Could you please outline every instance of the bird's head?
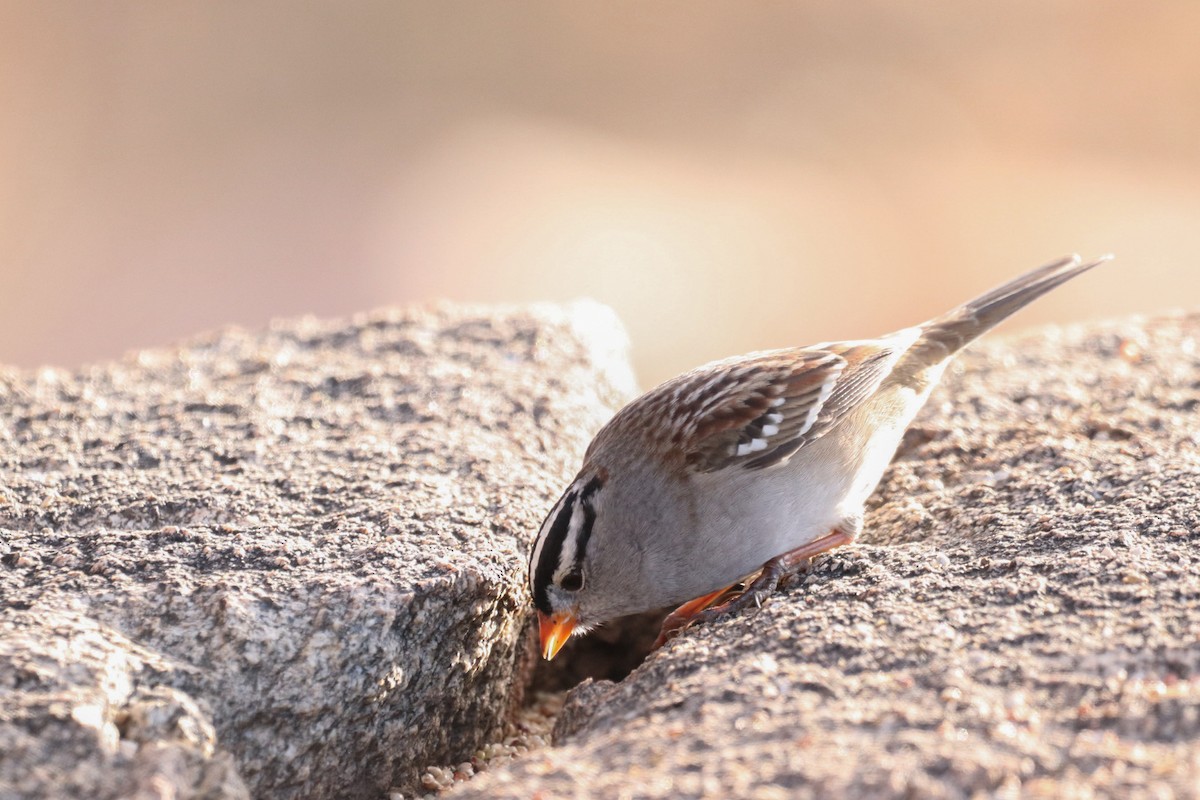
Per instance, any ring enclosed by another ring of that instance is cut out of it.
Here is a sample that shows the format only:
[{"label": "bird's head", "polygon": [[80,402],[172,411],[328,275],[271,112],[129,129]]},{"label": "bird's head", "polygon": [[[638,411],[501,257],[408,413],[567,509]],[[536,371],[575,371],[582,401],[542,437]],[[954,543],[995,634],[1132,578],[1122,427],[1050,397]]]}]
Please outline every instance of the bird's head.
[{"label": "bird's head", "polygon": [[534,542],[529,564],[529,586],[537,613],[543,657],[551,660],[572,634],[579,634],[618,617],[664,606],[674,601],[676,593],[669,590],[671,564],[663,562],[662,539],[652,533],[664,520],[660,491],[626,467],[619,472],[589,462],[584,467],[547,515]]}]

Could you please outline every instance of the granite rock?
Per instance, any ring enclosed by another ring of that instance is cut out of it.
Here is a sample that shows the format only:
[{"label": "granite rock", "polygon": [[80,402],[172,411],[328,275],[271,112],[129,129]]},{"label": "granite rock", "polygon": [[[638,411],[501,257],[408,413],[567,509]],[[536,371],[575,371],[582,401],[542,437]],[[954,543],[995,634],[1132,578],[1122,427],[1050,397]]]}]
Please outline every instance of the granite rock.
[{"label": "granite rock", "polygon": [[180,667],[81,614],[55,610],[38,612],[10,611],[0,614],[0,690],[4,695],[0,734],[0,797],[158,798],[166,788],[177,797],[206,798],[249,798],[230,754],[216,747],[216,735],[210,720],[187,695],[169,686]]},{"label": "granite rock", "polygon": [[454,798],[689,797],[790,798],[845,797],[1200,797],[1200,314],[1046,329],[1015,338],[985,340],[960,358],[913,426],[872,502],[862,542],[823,557],[760,609],[685,631],[621,682],[587,682],[568,697],[553,747],[477,778],[454,792]]},{"label": "granite rock", "polygon": [[524,578],[526,548],[544,512],[576,466],[589,436],[634,389],[622,331],[610,311],[589,302],[567,307],[382,311],[332,323],[303,318],[253,333],[235,329],[74,372],[0,370],[0,743],[0,796],[123,796],[144,788],[157,796],[306,798],[382,795],[391,786],[412,790],[424,765],[458,762],[498,729],[525,682],[529,608]]}]

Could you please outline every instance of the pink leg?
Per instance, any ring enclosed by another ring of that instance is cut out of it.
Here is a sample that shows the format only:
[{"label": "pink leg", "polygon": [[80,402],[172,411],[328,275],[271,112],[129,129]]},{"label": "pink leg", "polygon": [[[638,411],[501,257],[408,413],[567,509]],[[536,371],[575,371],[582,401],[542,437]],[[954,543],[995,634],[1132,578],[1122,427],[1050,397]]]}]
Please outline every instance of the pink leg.
[{"label": "pink leg", "polygon": [[730,585],[682,604],[664,619],[660,632],[651,649],[656,650],[690,623],[698,614],[720,600],[739,584]]}]

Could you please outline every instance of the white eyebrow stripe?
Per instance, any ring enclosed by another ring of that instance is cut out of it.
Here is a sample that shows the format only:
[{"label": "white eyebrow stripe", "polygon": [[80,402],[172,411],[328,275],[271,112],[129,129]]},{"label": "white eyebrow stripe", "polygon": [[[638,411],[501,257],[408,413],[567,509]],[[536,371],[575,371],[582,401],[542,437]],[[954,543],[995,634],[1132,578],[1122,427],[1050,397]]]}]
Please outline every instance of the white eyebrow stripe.
[{"label": "white eyebrow stripe", "polygon": [[548,530],[552,528],[563,508],[564,504],[572,499],[574,495],[574,487],[572,486],[563,494],[547,516],[538,534],[533,551],[530,558],[529,579],[530,588],[534,589],[533,583],[535,574],[541,558],[542,552],[547,536]]},{"label": "white eyebrow stripe", "polygon": [[567,536],[564,540],[553,576],[554,583],[561,583],[564,577],[571,572],[576,563],[580,536],[585,519],[584,503],[577,499],[572,510]]}]

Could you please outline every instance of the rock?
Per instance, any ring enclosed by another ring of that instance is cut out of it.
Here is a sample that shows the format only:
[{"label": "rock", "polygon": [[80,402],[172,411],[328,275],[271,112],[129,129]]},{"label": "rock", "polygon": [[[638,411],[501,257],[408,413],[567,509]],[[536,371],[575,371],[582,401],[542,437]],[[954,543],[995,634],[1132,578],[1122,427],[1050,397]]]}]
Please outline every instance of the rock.
[{"label": "rock", "polygon": [[1008,340],[985,340],[962,358],[916,422],[869,511],[864,542],[829,555],[760,610],[685,631],[620,683],[587,683],[567,701],[554,747],[476,779],[453,794],[454,798],[596,797],[689,798],[1073,796],[1200,797],[1200,314],[1173,318],[1044,330]]},{"label": "rock", "polygon": [[127,796],[143,789],[154,796],[287,798],[381,796],[391,787],[412,792],[425,765],[462,762],[499,727],[524,683],[528,597],[524,584],[525,553],[546,509],[576,467],[589,436],[634,389],[619,326],[609,311],[588,302],[570,307],[379,312],[344,322],[294,321],[257,333],[234,330],[80,371],[0,372],[0,741],[0,796]]},{"label": "rock", "polygon": [[250,798],[229,753],[216,747],[216,734],[210,721],[191,699],[168,685],[179,667],[83,615],[53,610],[37,614],[13,610],[0,617],[0,690],[5,695],[0,727],[0,797],[157,798],[166,786],[185,798]]}]

